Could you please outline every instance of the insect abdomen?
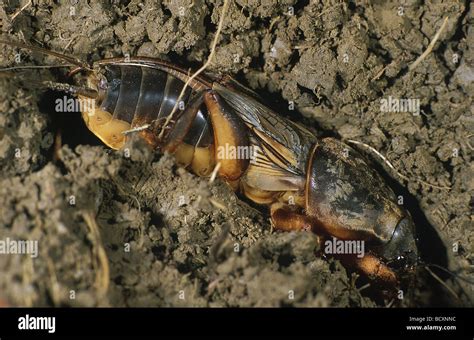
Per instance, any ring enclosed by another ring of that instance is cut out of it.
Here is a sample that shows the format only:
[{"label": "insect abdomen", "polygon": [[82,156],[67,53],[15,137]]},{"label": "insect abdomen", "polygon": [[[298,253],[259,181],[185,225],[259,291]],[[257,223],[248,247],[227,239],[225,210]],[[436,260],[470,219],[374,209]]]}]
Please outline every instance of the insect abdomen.
[{"label": "insect abdomen", "polygon": [[[158,69],[140,66],[120,65],[106,65],[106,83],[99,92],[95,111],[83,112],[83,117],[89,129],[111,148],[120,149],[124,146],[127,138],[123,132],[138,127],[148,124],[160,119],[165,119],[172,111],[184,85],[183,81],[169,73]],[[212,138],[211,131],[204,105],[197,105],[192,115],[193,119],[191,125],[186,127],[186,131],[178,131],[183,137],[179,144],[170,151],[175,153],[178,162],[184,165],[191,165],[194,171],[201,175],[206,175],[213,162]],[[138,133],[154,148],[158,147],[157,133],[149,130],[143,130]],[[190,103],[196,94],[188,87],[181,99],[182,103],[178,105],[179,111]],[[176,122],[172,128],[179,129],[181,125]]]}]

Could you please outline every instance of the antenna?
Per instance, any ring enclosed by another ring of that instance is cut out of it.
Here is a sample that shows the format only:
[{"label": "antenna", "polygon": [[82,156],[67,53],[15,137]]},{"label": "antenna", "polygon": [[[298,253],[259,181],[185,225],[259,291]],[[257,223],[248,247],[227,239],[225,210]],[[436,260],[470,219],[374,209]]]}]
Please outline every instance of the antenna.
[{"label": "antenna", "polygon": [[74,57],[65,55],[54,51],[49,50],[39,47],[25,44],[18,42],[9,41],[0,39],[0,44],[3,44],[29,50],[35,52],[56,57],[57,58],[66,61],[71,64],[75,65],[83,69],[87,70],[92,71],[92,69],[90,65]]}]

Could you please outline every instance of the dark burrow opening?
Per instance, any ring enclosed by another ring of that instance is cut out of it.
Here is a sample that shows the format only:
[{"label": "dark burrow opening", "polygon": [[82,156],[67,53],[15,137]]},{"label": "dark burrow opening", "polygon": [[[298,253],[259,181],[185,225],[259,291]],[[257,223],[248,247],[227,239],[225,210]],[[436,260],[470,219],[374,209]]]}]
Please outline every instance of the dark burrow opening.
[{"label": "dark burrow opening", "polygon": [[66,93],[50,90],[46,90],[39,100],[39,110],[50,118],[50,128],[55,136],[59,133],[61,136],[62,144],[68,145],[72,149],[79,145],[104,145],[87,127],[82,117],[81,113],[76,111],[72,112],[56,112],[56,106],[57,100],[61,100],[65,97],[69,99],[75,98]]}]

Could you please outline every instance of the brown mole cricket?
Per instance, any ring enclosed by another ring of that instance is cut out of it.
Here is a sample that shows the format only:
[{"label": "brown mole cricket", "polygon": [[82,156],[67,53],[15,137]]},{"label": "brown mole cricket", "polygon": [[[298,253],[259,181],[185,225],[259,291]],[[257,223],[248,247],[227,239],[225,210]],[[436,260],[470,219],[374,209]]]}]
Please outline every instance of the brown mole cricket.
[{"label": "brown mole cricket", "polygon": [[[186,70],[164,61],[146,57],[103,59],[89,65],[69,56],[37,47],[1,40],[0,43],[51,55],[78,66],[73,72],[80,72],[84,75],[83,84],[79,86],[62,83],[49,83],[50,88],[68,92],[82,99],[94,99],[95,106],[81,114],[88,128],[108,146],[117,150],[123,148],[129,135],[127,131],[134,130],[155,150],[174,154],[177,162],[199,176],[210,176],[213,170],[237,192],[255,203],[268,206],[272,223],[278,231],[310,231],[316,233],[322,245],[330,240],[341,242],[363,242],[363,254],[343,251],[336,254],[326,254],[339,258],[347,266],[386,286],[397,287],[403,278],[413,273],[419,260],[415,232],[415,226],[409,213],[398,204],[394,193],[377,172],[372,169],[357,151],[335,138],[318,138],[310,131],[296,123],[282,117],[260,102],[254,93],[229,77],[199,75],[191,80],[180,99],[180,94],[190,76]],[[237,150],[254,150],[252,157],[237,157],[221,151],[230,148]]]}]

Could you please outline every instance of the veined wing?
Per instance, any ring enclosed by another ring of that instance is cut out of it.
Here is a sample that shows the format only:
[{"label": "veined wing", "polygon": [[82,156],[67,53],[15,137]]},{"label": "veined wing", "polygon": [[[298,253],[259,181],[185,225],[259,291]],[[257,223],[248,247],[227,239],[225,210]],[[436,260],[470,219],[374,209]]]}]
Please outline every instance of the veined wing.
[{"label": "veined wing", "polygon": [[235,91],[222,85],[215,83],[212,88],[225,100],[226,100],[247,125],[257,138],[264,150],[266,160],[289,172],[300,176],[305,174],[306,168],[306,164],[310,148],[316,141],[316,137],[310,131],[291,121],[279,116],[274,112],[248,94],[250,90],[245,93],[240,91]]}]

